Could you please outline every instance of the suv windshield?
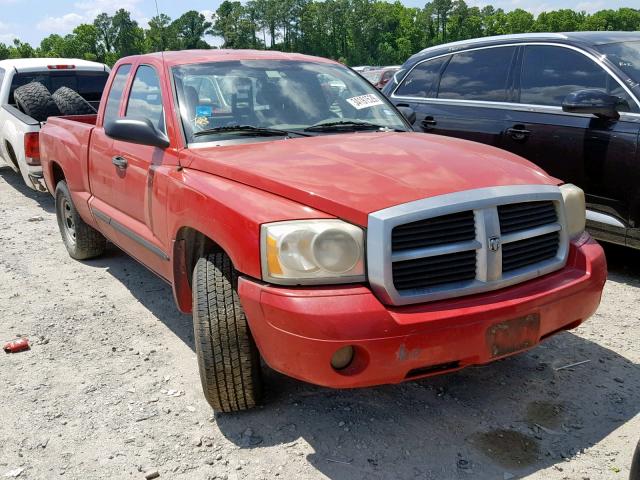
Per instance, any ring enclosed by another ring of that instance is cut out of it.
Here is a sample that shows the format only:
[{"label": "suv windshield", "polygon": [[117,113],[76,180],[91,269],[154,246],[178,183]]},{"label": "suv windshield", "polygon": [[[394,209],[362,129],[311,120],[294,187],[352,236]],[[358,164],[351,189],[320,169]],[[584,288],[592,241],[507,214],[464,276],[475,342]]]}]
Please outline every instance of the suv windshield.
[{"label": "suv windshield", "polygon": [[340,65],[297,61],[257,60],[218,62],[177,66],[173,71],[182,120],[189,143],[235,139],[241,136],[263,136],[268,129],[303,135],[307,132],[339,133],[346,131],[388,129],[406,131],[406,124],[387,100],[371,85],[347,68]]},{"label": "suv windshield", "polygon": [[632,41],[634,42],[615,43],[596,46],[597,50],[606,55],[607,59],[617,66],[629,76],[633,81],[640,83],[640,41]]}]

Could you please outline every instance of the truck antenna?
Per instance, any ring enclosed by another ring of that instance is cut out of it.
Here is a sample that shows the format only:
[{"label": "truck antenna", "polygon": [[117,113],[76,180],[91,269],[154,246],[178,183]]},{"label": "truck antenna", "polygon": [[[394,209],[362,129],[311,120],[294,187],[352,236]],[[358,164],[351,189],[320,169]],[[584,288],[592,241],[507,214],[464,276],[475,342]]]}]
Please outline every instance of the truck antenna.
[{"label": "truck antenna", "polygon": [[[160,13],[158,5],[158,0],[154,0],[155,5],[156,9],[156,13],[158,18],[159,21],[160,19]],[[161,56],[163,60],[163,64],[164,62],[164,46],[163,44],[163,49],[161,52]],[[164,28],[160,25],[161,30]]]}]

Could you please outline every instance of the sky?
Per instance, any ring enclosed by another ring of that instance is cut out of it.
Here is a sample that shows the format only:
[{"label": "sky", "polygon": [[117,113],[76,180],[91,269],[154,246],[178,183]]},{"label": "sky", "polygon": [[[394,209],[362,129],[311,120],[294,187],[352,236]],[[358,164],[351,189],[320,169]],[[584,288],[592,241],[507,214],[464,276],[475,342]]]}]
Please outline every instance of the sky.
[{"label": "sky", "polygon": [[[91,23],[99,12],[111,13],[120,8],[124,8],[132,12],[134,19],[146,28],[148,20],[156,14],[155,0],[0,0],[0,42],[9,43],[16,37],[37,46],[43,38],[53,33],[64,35],[71,32],[79,23]],[[640,7],[640,0],[466,0],[470,6],[482,6],[489,4],[507,11],[517,8],[522,8],[536,15],[542,11],[563,8],[570,8],[592,12],[605,8]],[[185,0],[181,1],[157,0],[160,11],[175,19],[187,10],[197,10],[210,16],[223,0]],[[406,6],[423,7],[427,0],[401,0]]]}]

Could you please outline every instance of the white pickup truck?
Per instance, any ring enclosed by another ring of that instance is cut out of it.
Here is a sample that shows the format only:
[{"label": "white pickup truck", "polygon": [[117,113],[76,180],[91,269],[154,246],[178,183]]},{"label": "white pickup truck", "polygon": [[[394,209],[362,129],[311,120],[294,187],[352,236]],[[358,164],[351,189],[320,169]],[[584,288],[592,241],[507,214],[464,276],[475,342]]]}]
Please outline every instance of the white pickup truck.
[{"label": "white pickup truck", "polygon": [[46,190],[42,177],[39,156],[38,131],[49,116],[95,113],[95,108],[99,103],[110,69],[104,64],[77,59],[45,58],[31,58],[29,59],[14,59],[0,61],[0,158],[15,171],[21,174],[26,184],[31,188],[42,191]]}]

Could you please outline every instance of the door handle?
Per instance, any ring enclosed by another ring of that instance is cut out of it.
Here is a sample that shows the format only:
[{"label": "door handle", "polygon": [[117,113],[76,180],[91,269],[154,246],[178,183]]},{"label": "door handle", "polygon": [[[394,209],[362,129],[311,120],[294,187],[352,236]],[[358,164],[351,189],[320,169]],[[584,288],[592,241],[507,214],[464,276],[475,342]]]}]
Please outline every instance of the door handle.
[{"label": "door handle", "polygon": [[112,162],[117,168],[122,169],[126,169],[128,165],[128,162],[124,157],[120,156],[115,156],[112,158]]},{"label": "door handle", "polygon": [[421,126],[426,130],[432,129],[437,125],[437,121],[435,120],[433,116],[427,116],[421,121]]},{"label": "door handle", "polygon": [[531,131],[526,129],[523,125],[515,125],[512,127],[507,129],[505,132],[515,140],[523,140],[531,134]]}]

